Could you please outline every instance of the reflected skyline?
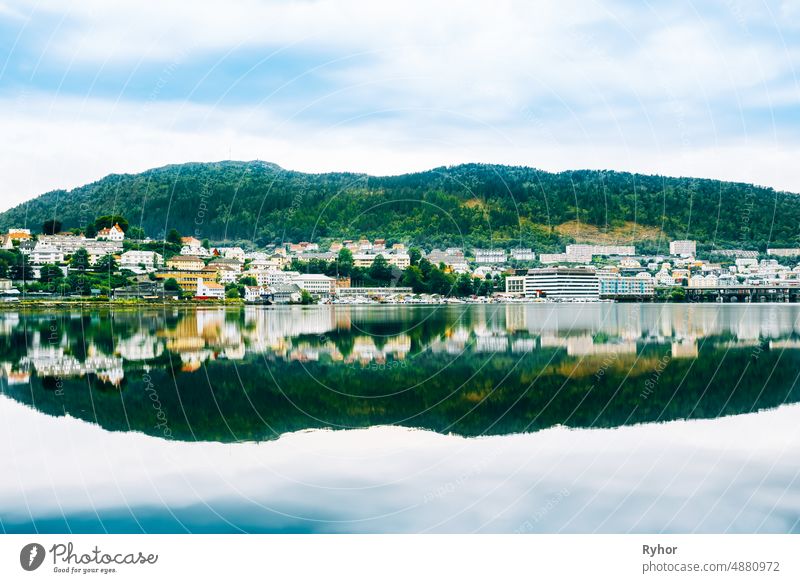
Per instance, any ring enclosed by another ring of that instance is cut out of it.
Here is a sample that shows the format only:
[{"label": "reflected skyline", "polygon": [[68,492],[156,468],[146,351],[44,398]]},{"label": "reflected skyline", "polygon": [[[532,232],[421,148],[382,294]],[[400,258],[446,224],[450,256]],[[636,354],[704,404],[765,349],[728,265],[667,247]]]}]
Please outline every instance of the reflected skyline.
[{"label": "reflected skyline", "polygon": [[0,483],[0,527],[12,532],[797,532],[800,514],[796,496],[800,445],[800,340],[797,305],[677,305],[576,304],[419,307],[320,307],[121,311],[5,312],[0,319],[0,423],[10,435],[0,442],[0,473],[16,478]]},{"label": "reflected skyline", "polygon": [[[53,416],[72,415],[111,430],[143,432],[168,439],[234,442],[272,440],[287,432],[317,428],[348,429],[387,424],[472,436],[530,432],[558,425],[590,428],[733,415],[800,401],[793,374],[800,366],[800,306],[788,305],[543,304],[486,306],[376,307],[347,306],[181,310],[173,308],[138,311],[67,311],[55,314],[5,312],[0,320],[0,380],[5,395]],[[155,391],[164,415],[170,418],[169,436],[153,424],[150,392]]]}]

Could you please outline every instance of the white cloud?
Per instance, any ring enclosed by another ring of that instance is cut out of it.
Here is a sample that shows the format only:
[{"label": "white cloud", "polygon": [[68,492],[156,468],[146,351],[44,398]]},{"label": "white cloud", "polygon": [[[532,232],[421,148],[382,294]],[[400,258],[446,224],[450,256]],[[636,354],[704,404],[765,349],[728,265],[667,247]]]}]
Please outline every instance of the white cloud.
[{"label": "white cloud", "polygon": [[777,143],[762,140],[740,141],[719,146],[705,145],[683,147],[679,131],[662,142],[660,135],[638,131],[629,136],[622,130],[599,135],[576,120],[558,123],[534,118],[523,124],[494,125],[441,110],[416,111],[413,118],[382,118],[372,123],[341,123],[312,129],[294,121],[283,123],[264,110],[215,108],[181,103],[156,103],[144,107],[140,104],[60,99],[51,104],[47,96],[30,96],[25,102],[0,100],[0,109],[10,114],[0,117],[0,172],[5,178],[0,187],[0,198],[4,209],[49,189],[79,186],[113,172],[134,172],[177,161],[211,161],[229,158],[270,160],[290,169],[318,172],[338,170],[361,171],[376,174],[392,174],[472,161],[529,165],[547,170],[587,168],[629,169],[671,175],[690,175],[759,183],[783,189],[800,190],[800,170],[794,162],[800,154],[800,147],[786,148]]},{"label": "white cloud", "polygon": [[[148,60],[176,69],[204,56],[233,67],[230,54],[244,48],[267,56],[273,52],[330,55],[332,62],[313,73],[328,82],[323,89],[313,89],[311,74],[292,81],[293,86],[311,88],[298,99],[269,94],[245,94],[238,84],[229,88],[243,105],[219,107],[195,102],[167,102],[160,94],[138,104],[123,94],[119,102],[93,97],[91,86],[69,93],[23,93],[23,99],[0,98],[0,170],[4,177],[0,192],[5,207],[48,189],[78,185],[111,172],[135,171],[172,162],[226,159],[230,148],[234,159],[266,159],[297,170],[343,170],[394,173],[468,161],[519,163],[555,170],[588,167],[703,176],[750,181],[800,192],[800,172],[791,169],[800,144],[792,131],[767,118],[753,124],[750,109],[796,106],[799,94],[795,71],[799,47],[792,35],[756,34],[778,24],[767,11],[752,12],[750,5],[726,1],[698,13],[692,4],[647,5],[569,0],[536,3],[506,0],[485,4],[413,0],[400,4],[340,0],[262,2],[246,0],[222,6],[217,2],[180,0],[159,4],[157,16],[132,0],[81,0],[71,3],[62,23],[64,4],[56,0],[40,0],[31,28],[47,14],[56,17],[35,57],[65,68],[95,67],[99,78],[109,72],[128,74]],[[31,12],[22,1],[0,4],[0,15]],[[790,7],[775,8],[774,14],[786,14]]]}]

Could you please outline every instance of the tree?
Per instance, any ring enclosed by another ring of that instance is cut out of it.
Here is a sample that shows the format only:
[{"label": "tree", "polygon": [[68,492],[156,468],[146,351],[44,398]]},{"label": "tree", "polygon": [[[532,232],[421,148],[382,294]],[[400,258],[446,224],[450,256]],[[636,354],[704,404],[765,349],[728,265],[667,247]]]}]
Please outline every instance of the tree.
[{"label": "tree", "polygon": [[392,278],[392,272],[390,267],[383,255],[378,254],[369,269],[368,273],[371,278],[379,282],[388,283]]},{"label": "tree", "polygon": [[683,302],[686,298],[686,294],[685,290],[681,287],[674,287],[670,292],[670,301],[675,302]]},{"label": "tree", "polygon": [[414,293],[425,293],[427,289],[424,281],[424,277],[422,272],[418,266],[414,265],[415,266],[410,266],[404,270],[401,281],[403,286],[407,287],[411,287]]},{"label": "tree", "polygon": [[146,238],[145,230],[141,227],[135,226],[130,228],[126,234],[128,239],[137,240],[142,240]]},{"label": "tree", "polygon": [[466,273],[460,275],[457,281],[456,290],[456,294],[459,296],[468,296],[474,294],[474,284],[472,276]]},{"label": "tree", "polygon": [[167,242],[179,245],[182,243],[180,233],[173,227],[168,233],[166,239]]},{"label": "tree", "polygon": [[227,290],[226,293],[226,298],[229,299],[236,299],[240,298],[240,294],[238,289],[234,284],[234,286]]},{"label": "tree", "polygon": [[44,264],[40,269],[40,282],[47,284],[57,283],[64,279],[64,274],[60,266],[53,264]]},{"label": "tree", "polygon": [[79,272],[85,272],[89,267],[90,262],[88,253],[85,248],[81,247],[74,252],[70,260],[70,267],[75,270]]},{"label": "tree", "polygon": [[255,277],[251,276],[243,276],[239,281],[240,284],[246,286],[255,286],[257,285],[257,281]]},{"label": "tree", "polygon": [[117,263],[113,255],[107,254],[99,259],[95,265],[95,271],[100,272],[109,273],[114,273],[117,269]]},{"label": "tree", "polygon": [[337,270],[339,275],[346,277],[351,274],[354,264],[353,255],[350,249],[342,248],[337,255]]},{"label": "tree", "polygon": [[42,226],[42,233],[46,235],[53,235],[62,231],[62,221],[51,219],[44,222]]},{"label": "tree", "polygon": [[180,291],[181,289],[176,279],[174,278],[167,278],[164,282],[164,291]]},{"label": "tree", "polygon": [[14,263],[9,266],[9,273],[14,280],[22,280],[27,281],[33,279],[33,268],[30,264],[27,257],[17,250],[14,250],[15,256]]},{"label": "tree", "polygon": [[301,299],[300,303],[303,305],[309,305],[315,303],[315,301],[313,297],[307,290],[303,289],[301,291]]},{"label": "tree", "polygon": [[97,231],[104,228],[109,228],[117,224],[125,232],[127,232],[129,227],[129,222],[121,215],[114,214],[112,215],[107,215],[96,218],[94,222],[94,225]]},{"label": "tree", "polygon": [[422,255],[421,251],[417,248],[410,248],[408,253],[410,260],[410,266],[414,266],[418,265]]},{"label": "tree", "polygon": [[94,224],[93,222],[87,225],[85,229],[84,233],[87,238],[93,238],[95,237],[97,233],[97,229]]},{"label": "tree", "polygon": [[210,249],[210,243],[208,239],[203,239],[201,246],[206,249]]}]

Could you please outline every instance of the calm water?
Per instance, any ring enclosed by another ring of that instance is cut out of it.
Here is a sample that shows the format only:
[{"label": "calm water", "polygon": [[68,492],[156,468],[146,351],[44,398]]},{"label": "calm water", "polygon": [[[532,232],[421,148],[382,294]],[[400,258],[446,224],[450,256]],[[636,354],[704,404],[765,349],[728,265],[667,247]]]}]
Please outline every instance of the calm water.
[{"label": "calm water", "polygon": [[70,310],[53,313],[0,312],[0,526],[6,532],[795,532],[800,529],[800,306],[796,305],[534,305],[200,309],[154,308],[146,311]]}]

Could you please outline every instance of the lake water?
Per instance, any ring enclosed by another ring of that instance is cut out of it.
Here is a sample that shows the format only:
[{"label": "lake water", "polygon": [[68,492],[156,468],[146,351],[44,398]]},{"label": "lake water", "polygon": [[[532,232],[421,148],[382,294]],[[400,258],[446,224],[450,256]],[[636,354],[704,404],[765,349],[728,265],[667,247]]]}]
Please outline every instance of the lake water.
[{"label": "lake water", "polygon": [[74,309],[48,313],[0,312],[0,526],[4,532],[792,532],[800,531],[800,304],[684,305],[606,303],[407,307],[387,306],[262,307],[182,309],[161,306],[143,310]]}]

